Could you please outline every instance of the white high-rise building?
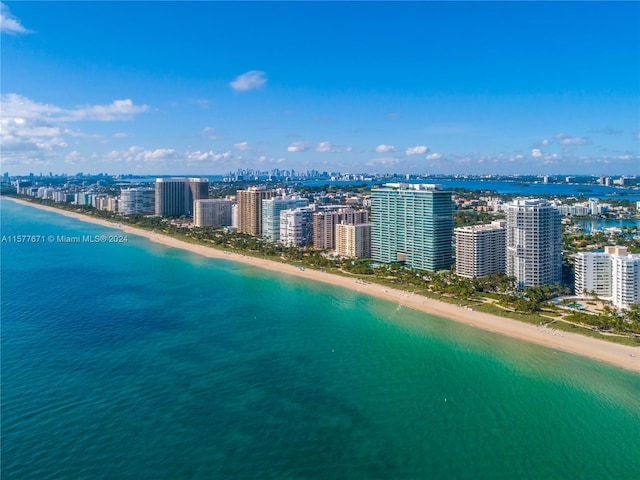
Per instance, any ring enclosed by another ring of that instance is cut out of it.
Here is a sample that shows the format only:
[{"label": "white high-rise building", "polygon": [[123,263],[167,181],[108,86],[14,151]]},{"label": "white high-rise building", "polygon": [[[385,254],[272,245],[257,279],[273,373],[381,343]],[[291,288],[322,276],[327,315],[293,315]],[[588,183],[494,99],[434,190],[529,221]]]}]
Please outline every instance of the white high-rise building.
[{"label": "white high-rise building", "polygon": [[518,287],[552,285],[561,282],[562,274],[562,242],[561,217],[559,212],[548,200],[538,199],[518,199],[507,205],[507,244],[506,271],[507,275],[515,277]]},{"label": "white high-rise building", "polygon": [[313,215],[316,211],[315,204],[310,206],[293,209],[283,210],[280,214],[280,243],[287,246],[300,246],[311,245],[313,240]]},{"label": "white high-rise building", "polygon": [[599,297],[607,299],[611,297],[611,293],[612,283],[611,279],[612,269],[611,255],[603,252],[580,252],[575,255],[575,291],[576,295],[585,296],[590,296],[595,293]]},{"label": "white high-rise building", "polygon": [[454,229],[456,250],[455,262],[457,275],[462,277],[471,278],[482,277],[498,272],[505,273],[506,257],[506,221],[497,221],[486,225],[478,225],[461,227]]},{"label": "white high-rise building", "polygon": [[280,213],[285,210],[298,208],[307,206],[309,204],[308,199],[299,197],[275,197],[262,201],[262,235],[266,238],[275,243],[280,241]]},{"label": "white high-rise building", "polygon": [[585,297],[590,296],[595,292],[598,296],[613,303],[617,308],[626,308],[635,303],[640,303],[640,254],[628,254],[626,247],[614,246],[608,246],[601,252],[581,252],[576,255],[576,271],[575,290],[576,294]]},{"label": "white high-rise building", "polygon": [[196,227],[209,226],[219,227],[224,226],[230,226],[232,223],[232,201],[223,199],[202,199],[194,201],[194,224]]}]

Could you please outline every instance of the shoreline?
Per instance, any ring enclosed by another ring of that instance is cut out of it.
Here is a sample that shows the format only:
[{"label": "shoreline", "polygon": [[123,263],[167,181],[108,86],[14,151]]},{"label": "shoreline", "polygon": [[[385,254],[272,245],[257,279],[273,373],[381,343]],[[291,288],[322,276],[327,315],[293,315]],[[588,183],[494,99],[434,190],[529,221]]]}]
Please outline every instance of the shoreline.
[{"label": "shoreline", "polygon": [[417,311],[465,324],[470,326],[516,339],[603,362],[636,373],[640,373],[640,347],[633,347],[614,343],[570,332],[561,332],[561,336],[549,334],[551,329],[541,328],[531,324],[472,310],[452,304],[372,283],[363,283],[356,279],[310,269],[302,270],[291,264],[248,256],[239,253],[229,252],[201,245],[193,244],[161,234],[126,225],[119,224],[77,213],[37,204],[10,197],[1,197],[14,202],[67,216],[82,221],[122,231],[128,234],[140,236],[159,244],[188,251],[192,253],[210,258],[228,260],[267,270],[329,284],[399,304]]}]

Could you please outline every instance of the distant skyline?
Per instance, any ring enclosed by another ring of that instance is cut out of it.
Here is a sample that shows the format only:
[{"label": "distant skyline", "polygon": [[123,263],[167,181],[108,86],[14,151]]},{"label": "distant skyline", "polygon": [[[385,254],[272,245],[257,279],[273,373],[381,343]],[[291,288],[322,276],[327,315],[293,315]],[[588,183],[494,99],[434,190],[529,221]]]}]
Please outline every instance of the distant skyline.
[{"label": "distant skyline", "polygon": [[6,2],[1,4],[1,170],[17,176],[33,172],[73,173],[216,175],[242,168],[426,174],[551,174],[640,175],[640,2],[146,2]]}]

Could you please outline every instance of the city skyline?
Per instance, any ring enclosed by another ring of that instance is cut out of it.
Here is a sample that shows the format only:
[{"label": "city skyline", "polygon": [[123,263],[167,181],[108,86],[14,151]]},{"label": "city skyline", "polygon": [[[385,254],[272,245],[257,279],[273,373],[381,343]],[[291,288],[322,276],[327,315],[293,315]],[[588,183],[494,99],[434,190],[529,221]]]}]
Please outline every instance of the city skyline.
[{"label": "city skyline", "polygon": [[242,2],[148,3],[5,2],[1,5],[2,53],[2,171],[21,176],[30,172],[218,175],[240,168],[431,174],[552,174],[640,175],[640,6],[637,2],[497,3]]}]

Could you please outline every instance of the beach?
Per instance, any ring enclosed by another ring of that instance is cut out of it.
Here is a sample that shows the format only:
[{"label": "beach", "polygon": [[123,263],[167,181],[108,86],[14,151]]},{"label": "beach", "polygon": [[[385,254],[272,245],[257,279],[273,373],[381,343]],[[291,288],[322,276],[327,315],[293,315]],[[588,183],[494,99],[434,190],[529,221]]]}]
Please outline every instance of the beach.
[{"label": "beach", "polygon": [[468,308],[455,305],[373,283],[366,283],[354,278],[345,277],[307,268],[303,269],[281,262],[262,259],[189,243],[164,235],[102,219],[93,218],[86,215],[32,203],[8,197],[2,197],[15,202],[53,212],[87,222],[119,230],[125,233],[144,237],[152,241],[169,247],[181,249],[210,258],[229,260],[280,273],[295,276],[329,284],[386,300],[411,309],[466,324],[481,329],[561,351],[590,358],[640,374],[640,348],[617,344],[569,332],[554,331],[550,328],[544,328],[510,319],[474,311]]}]

